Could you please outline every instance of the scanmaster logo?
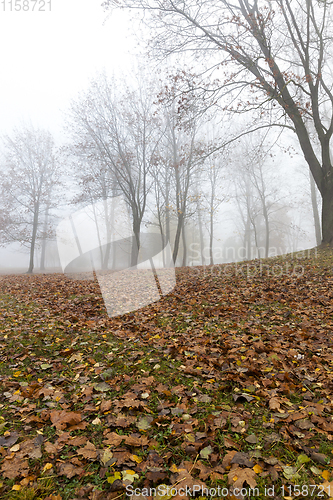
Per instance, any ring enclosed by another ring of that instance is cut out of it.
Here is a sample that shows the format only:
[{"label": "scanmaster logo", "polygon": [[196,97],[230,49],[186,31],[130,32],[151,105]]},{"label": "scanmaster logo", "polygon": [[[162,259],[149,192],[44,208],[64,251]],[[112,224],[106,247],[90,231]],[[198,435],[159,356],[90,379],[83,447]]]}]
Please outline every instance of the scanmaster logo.
[{"label": "scanmaster logo", "polygon": [[[159,300],[174,289],[176,283],[174,266],[171,249],[169,243],[163,244],[161,234],[152,231],[140,232],[139,243],[134,235],[131,222],[126,204],[122,197],[113,197],[89,205],[75,212],[61,221],[57,227],[57,244],[63,272],[79,279],[92,279],[96,275],[109,317],[117,316],[137,310]],[[133,254],[137,263],[133,266]]]}]

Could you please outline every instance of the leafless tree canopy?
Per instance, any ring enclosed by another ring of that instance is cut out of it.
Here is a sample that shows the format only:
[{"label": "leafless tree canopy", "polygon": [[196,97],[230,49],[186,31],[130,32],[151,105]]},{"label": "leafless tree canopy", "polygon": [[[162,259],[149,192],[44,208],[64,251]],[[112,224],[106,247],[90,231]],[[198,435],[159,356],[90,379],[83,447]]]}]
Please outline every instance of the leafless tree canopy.
[{"label": "leafless tree canopy", "polygon": [[[238,112],[260,109],[261,118],[267,117],[279,125],[291,127],[295,131],[299,144],[323,199],[322,223],[323,229],[323,242],[333,243],[333,170],[330,155],[330,143],[333,131],[332,51],[332,2],[316,0],[242,0],[211,2],[200,0],[179,1],[175,0],[109,0],[103,3],[106,8],[119,7],[145,12],[144,20],[151,29],[152,36],[151,44],[156,54],[165,55],[175,52],[188,52],[206,62],[206,73],[214,71],[217,77],[206,91],[223,101],[224,108]],[[315,142],[320,144],[320,154],[315,153]]]},{"label": "leafless tree canopy", "polygon": [[47,235],[47,222],[49,211],[54,202],[54,188],[59,182],[59,167],[56,160],[54,141],[50,133],[44,130],[36,130],[31,127],[24,127],[14,131],[13,136],[4,136],[4,145],[2,167],[3,180],[1,186],[1,199],[3,207],[3,219],[0,229],[0,240],[2,244],[17,241],[29,248],[30,259],[28,272],[32,272],[34,267],[34,253],[37,242],[44,242]]}]

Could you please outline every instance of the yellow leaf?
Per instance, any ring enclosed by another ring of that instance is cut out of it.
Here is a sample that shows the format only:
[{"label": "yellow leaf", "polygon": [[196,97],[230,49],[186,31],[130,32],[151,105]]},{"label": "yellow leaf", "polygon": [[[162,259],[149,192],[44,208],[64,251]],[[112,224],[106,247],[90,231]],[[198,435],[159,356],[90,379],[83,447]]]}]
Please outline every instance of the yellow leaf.
[{"label": "yellow leaf", "polygon": [[14,372],[13,376],[14,374],[14,377],[19,377],[20,376],[22,372],[21,371],[18,371]]},{"label": "yellow leaf", "polygon": [[195,442],[195,438],[194,434],[188,433],[190,434],[186,434],[185,438],[186,440],[194,443]]},{"label": "yellow leaf", "polygon": [[51,469],[53,466],[53,464],[51,463],[46,463],[44,467],[43,468],[42,473],[46,472],[46,471]]},{"label": "yellow leaf", "polygon": [[116,473],[112,476],[107,477],[107,482],[110,484],[114,484],[112,483],[116,481],[116,480],[120,480],[121,478],[121,473],[119,472],[114,472]]},{"label": "yellow leaf", "polygon": [[21,485],[13,485],[12,490],[16,491],[20,491],[21,489]]},{"label": "yellow leaf", "polygon": [[122,471],[123,481],[129,481],[130,483],[134,482],[135,479],[139,479],[139,475],[134,472],[136,471],[128,470],[124,470],[126,471]]},{"label": "yellow leaf", "polygon": [[330,474],[328,470],[324,470],[321,475],[322,475],[322,477],[326,480],[328,480],[330,476]]},{"label": "yellow leaf", "polygon": [[262,467],[261,469],[260,465],[256,464],[253,468],[254,472],[257,474],[261,473],[262,471]]},{"label": "yellow leaf", "polygon": [[172,464],[170,468],[169,468],[172,473],[174,473],[178,472],[178,469],[176,465],[174,464]]},{"label": "yellow leaf", "polygon": [[107,466],[105,465],[113,458],[113,454],[110,449],[104,449],[102,456],[100,456],[100,460],[103,466]]},{"label": "yellow leaf", "polygon": [[130,455],[130,459],[134,461],[139,464],[140,463],[142,462],[142,458],[136,455]]}]

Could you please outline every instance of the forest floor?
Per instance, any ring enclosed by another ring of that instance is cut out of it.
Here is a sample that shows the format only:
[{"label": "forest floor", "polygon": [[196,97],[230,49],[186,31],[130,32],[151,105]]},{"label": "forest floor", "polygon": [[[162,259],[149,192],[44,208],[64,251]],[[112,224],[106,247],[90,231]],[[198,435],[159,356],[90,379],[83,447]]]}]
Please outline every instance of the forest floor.
[{"label": "forest floor", "polygon": [[142,500],[156,493],[158,500],[178,500],[192,497],[254,499],[333,498],[333,253],[327,249],[266,260],[222,266],[177,269],[177,285],[174,291],[159,301],[133,313],[108,319],[97,281],[75,281],[61,274],[0,276],[0,497],[9,500],[67,500],[72,499],[107,500],[130,497]]}]

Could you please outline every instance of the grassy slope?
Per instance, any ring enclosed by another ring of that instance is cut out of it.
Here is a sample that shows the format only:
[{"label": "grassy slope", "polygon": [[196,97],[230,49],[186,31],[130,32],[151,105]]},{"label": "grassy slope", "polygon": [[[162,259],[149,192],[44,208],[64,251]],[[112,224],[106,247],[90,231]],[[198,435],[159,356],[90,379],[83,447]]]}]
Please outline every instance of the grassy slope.
[{"label": "grassy slope", "polygon": [[14,276],[0,277],[0,415],[0,498],[65,500],[75,498],[100,499],[121,497],[126,485],[150,488],[161,484],[170,485],[220,487],[224,497],[232,486],[260,489],[244,498],[267,498],[266,488],[274,486],[274,498],[293,497],[299,484],[303,498],[316,498],[324,487],[324,499],[331,483],[333,438],[332,402],[333,348],[333,255],[328,249],[308,255],[297,255],[246,264],[177,270],[177,288],[160,301],[134,313],[111,319],[107,317],[97,283],[72,281],[61,275]]}]

